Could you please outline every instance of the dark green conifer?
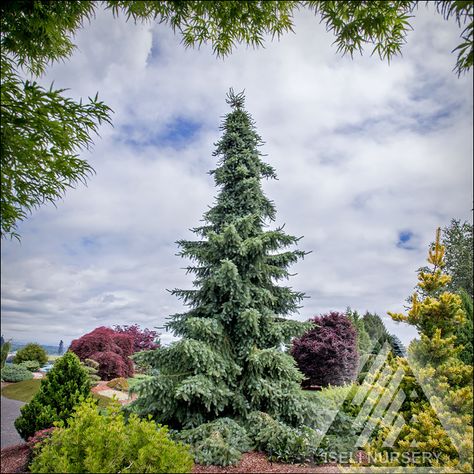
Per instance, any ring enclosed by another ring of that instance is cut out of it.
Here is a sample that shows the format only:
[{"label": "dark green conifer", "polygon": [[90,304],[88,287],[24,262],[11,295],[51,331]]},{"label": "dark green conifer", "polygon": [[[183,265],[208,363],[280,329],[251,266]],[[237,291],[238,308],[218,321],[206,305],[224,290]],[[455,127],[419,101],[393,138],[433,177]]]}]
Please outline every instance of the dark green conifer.
[{"label": "dark green conifer", "polygon": [[293,424],[301,420],[304,401],[301,395],[300,384],[302,377],[291,356],[282,351],[282,345],[288,343],[291,337],[303,333],[307,325],[284,318],[296,310],[305,295],[287,286],[279,286],[277,281],[290,277],[288,267],[304,256],[306,252],[288,248],[297,243],[299,238],[286,234],[281,227],[269,231],[266,226],[275,219],[275,205],[262,193],[261,178],[276,178],[275,169],[262,161],[258,148],[262,143],[250,115],[244,109],[244,94],[234,94],[231,88],[227,101],[233,110],[225,118],[221,128],[223,134],[214,153],[219,159],[217,168],[211,172],[220,191],[214,206],[204,214],[204,225],[193,229],[199,240],[179,240],[180,254],[193,262],[186,270],[195,275],[194,289],[172,291],[190,308],[186,313],[172,315],[167,327],[183,339],[167,347],[135,355],[135,360],[157,370],[158,375],[136,387],[140,397],[131,408],[144,415],[151,413],[157,420],[175,427],[193,427],[220,417],[243,418],[252,411],[263,411],[284,422]]},{"label": "dark green conifer", "polygon": [[60,358],[42,381],[39,389],[30,402],[22,407],[20,416],[14,422],[15,427],[22,438],[26,440],[40,430],[52,427],[54,422],[67,420],[73,413],[74,409],[79,402],[90,395],[90,384],[88,374],[81,364],[77,356],[71,352],[68,352]]}]

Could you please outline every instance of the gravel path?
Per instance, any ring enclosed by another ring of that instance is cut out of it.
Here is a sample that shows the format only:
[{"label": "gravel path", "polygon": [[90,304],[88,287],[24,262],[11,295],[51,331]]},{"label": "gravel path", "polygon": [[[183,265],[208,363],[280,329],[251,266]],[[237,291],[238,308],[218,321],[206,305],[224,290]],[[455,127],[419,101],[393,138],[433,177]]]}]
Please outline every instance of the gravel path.
[{"label": "gravel path", "polygon": [[23,442],[23,441],[17,432],[13,424],[15,420],[20,414],[20,407],[26,403],[20,401],[6,398],[2,396],[1,399],[1,448],[17,444]]}]

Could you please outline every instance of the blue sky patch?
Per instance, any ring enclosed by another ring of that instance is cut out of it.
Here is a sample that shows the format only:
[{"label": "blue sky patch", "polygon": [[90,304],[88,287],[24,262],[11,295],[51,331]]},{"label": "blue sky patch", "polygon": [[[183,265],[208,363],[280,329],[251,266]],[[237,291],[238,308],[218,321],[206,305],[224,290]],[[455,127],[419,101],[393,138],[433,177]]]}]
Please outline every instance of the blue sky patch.
[{"label": "blue sky patch", "polygon": [[196,133],[200,128],[200,124],[180,117],[179,117],[173,122],[167,126],[166,131],[163,135],[162,138],[165,142],[169,142],[173,143],[185,141],[193,138]]},{"label": "blue sky patch", "polygon": [[410,250],[412,250],[416,248],[413,244],[413,239],[412,241],[414,234],[409,230],[404,230],[399,232],[397,246],[399,248]]},{"label": "blue sky patch", "polygon": [[179,117],[170,122],[163,128],[157,131],[147,130],[129,125],[121,126],[118,134],[119,140],[133,147],[142,147],[153,146],[158,147],[169,146],[179,148],[193,140],[201,127],[200,123],[181,117]]},{"label": "blue sky patch", "polygon": [[96,239],[92,237],[85,237],[81,238],[81,245],[85,248],[91,248],[96,246]]}]

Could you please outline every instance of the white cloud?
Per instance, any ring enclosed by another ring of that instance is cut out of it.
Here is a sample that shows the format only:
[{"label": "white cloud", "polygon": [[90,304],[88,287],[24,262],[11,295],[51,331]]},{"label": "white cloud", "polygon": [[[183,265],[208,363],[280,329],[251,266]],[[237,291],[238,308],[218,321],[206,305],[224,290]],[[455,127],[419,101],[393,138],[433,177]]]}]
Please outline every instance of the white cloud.
[{"label": "white cloud", "polygon": [[[431,10],[421,8],[402,58],[396,58],[390,66],[369,54],[352,59],[337,57],[331,37],[311,14],[299,13],[295,19],[295,33],[256,51],[242,46],[224,61],[213,57],[209,47],[186,51],[166,25],[135,25],[102,12],[76,36],[78,50],[67,63],[54,65],[42,81],[48,85],[54,78],[56,87],[68,87],[72,97],[98,95],[114,109],[114,128],[104,126],[92,154],[85,154],[97,172],[86,186],[71,190],[57,206],[44,206],[21,225],[22,243],[4,242],[2,254],[3,315],[1,328],[7,338],[55,343],[70,340],[100,325],[139,323],[145,327],[162,326],[169,315],[184,309],[165,289],[190,286],[191,280],[182,269],[187,263],[175,256],[177,238],[193,238],[188,229],[197,225],[217,192],[207,171],[215,166],[213,151],[221,118],[229,110],[224,99],[229,87],[246,90],[246,104],[265,143],[266,160],[276,167],[280,181],[265,183],[266,194],[277,203],[278,224],[285,223],[287,232],[305,236],[300,247],[314,252],[293,268],[298,274],[289,284],[309,295],[297,318],[304,319],[329,310],[359,309],[379,312],[389,328],[406,341],[415,334],[412,329],[385,319],[386,310],[403,310],[404,302],[416,282],[415,270],[424,263],[426,250],[436,227],[448,225],[451,218],[469,219],[472,202],[472,73],[458,79],[452,70],[459,31],[454,22],[446,22]],[[175,147],[166,137],[179,119],[199,126]],[[413,232],[413,251],[397,247],[400,231]]]}]

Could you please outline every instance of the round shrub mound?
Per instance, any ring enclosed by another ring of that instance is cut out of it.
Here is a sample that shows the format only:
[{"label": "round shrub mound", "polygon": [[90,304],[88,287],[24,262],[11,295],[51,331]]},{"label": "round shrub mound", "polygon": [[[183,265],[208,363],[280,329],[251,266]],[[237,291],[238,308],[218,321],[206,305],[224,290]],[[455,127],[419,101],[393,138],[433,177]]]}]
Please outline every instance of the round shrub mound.
[{"label": "round shrub mound", "polygon": [[35,372],[35,371],[39,370],[40,366],[39,362],[36,360],[29,360],[27,361],[21,362],[19,365],[25,368],[31,372]]},{"label": "round shrub mound", "polygon": [[43,347],[38,344],[34,343],[29,343],[24,347],[18,350],[13,360],[14,364],[19,364],[26,361],[37,361],[42,367],[48,360],[48,356],[46,352]]},{"label": "round shrub mound", "polygon": [[87,371],[91,385],[91,387],[96,386],[100,380],[100,377],[97,375],[98,371],[99,363],[92,359],[85,359],[85,360],[81,362],[82,367]]},{"label": "round shrub mound", "polygon": [[313,318],[314,327],[308,331],[300,338],[294,339],[291,352],[299,368],[306,378],[302,386],[317,385],[321,386],[336,385],[342,385],[355,379],[357,372],[359,356],[357,350],[357,334],[352,324],[345,314],[335,312],[332,312]]},{"label": "round shrub mound", "polygon": [[202,465],[213,465],[226,466],[238,463],[241,459],[242,453],[252,449],[252,444],[244,427],[240,426],[236,421],[225,417],[219,418],[212,422],[205,423],[195,428],[186,430],[178,431],[174,434],[175,439],[185,442],[191,446],[191,452],[196,462]]},{"label": "round shrub mound", "polygon": [[27,368],[21,365],[13,364],[6,364],[1,370],[1,380],[7,382],[20,382],[25,380],[29,380],[33,378],[31,371]]},{"label": "round shrub mound", "polygon": [[107,382],[107,386],[113,389],[123,391],[128,391],[129,387],[127,379],[120,377],[121,378],[117,378],[110,380],[112,381]]},{"label": "round shrub mound", "polygon": [[88,374],[81,364],[77,356],[70,352],[58,359],[46,378],[42,379],[40,387],[31,402],[22,407],[20,416],[15,421],[15,427],[22,438],[26,440],[38,431],[51,427],[55,421],[67,420],[80,400],[90,395],[90,384]]},{"label": "round shrub mound", "polygon": [[126,423],[118,404],[109,407],[102,416],[93,402],[89,400],[77,407],[76,411],[69,420],[66,428],[63,423],[36,449],[36,455],[30,467],[31,472],[40,473],[138,473],[189,473],[193,466],[192,458],[187,447],[168,438],[168,428],[156,425],[154,421],[139,418],[136,414],[131,414]]},{"label": "round shrub mound", "polygon": [[110,380],[119,377],[129,377],[133,375],[133,363],[129,357],[134,352],[133,347],[133,339],[130,335],[117,332],[110,328],[104,327],[99,327],[78,339],[72,341],[69,350],[73,352],[83,361],[86,359],[93,359],[99,363],[98,372],[98,376],[104,380]]}]

